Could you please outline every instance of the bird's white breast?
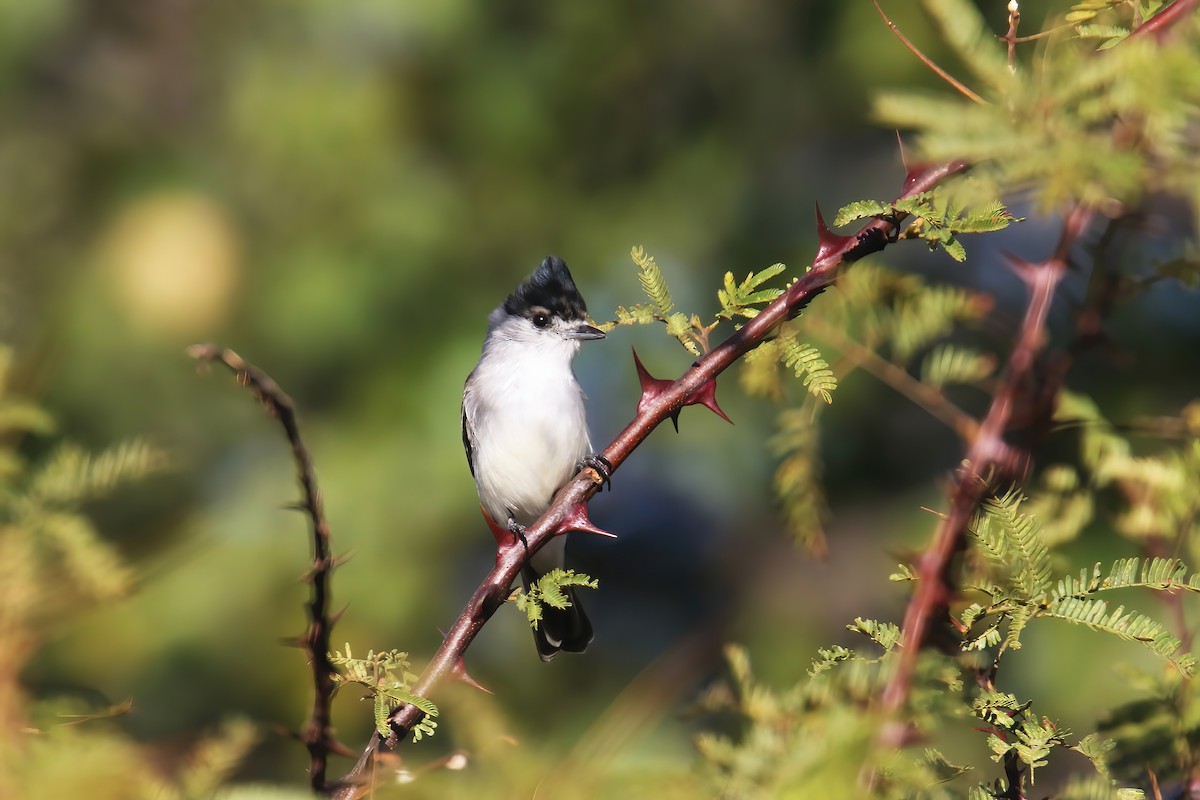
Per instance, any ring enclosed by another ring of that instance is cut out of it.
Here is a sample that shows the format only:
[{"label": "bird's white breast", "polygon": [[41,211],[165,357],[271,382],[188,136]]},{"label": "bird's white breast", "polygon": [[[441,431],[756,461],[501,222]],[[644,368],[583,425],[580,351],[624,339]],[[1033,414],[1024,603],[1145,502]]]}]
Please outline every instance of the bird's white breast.
[{"label": "bird's white breast", "polygon": [[555,492],[574,474],[576,462],[590,452],[585,413],[584,396],[569,366],[577,345],[562,341],[549,341],[543,348],[526,343],[490,342],[468,384],[463,406],[473,429],[474,467],[479,496],[486,510],[498,524],[505,525],[510,515],[520,524],[531,524],[549,505]]}]

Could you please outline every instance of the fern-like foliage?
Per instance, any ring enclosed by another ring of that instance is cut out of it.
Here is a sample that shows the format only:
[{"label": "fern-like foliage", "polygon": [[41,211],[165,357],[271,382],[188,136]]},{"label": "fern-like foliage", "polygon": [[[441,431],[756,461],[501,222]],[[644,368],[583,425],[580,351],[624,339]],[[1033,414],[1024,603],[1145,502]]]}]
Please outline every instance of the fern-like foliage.
[{"label": "fern-like foliage", "polygon": [[852,202],[838,211],[834,224],[840,226],[859,219],[874,218],[895,219],[903,214],[914,218],[902,234],[902,238],[918,238],[927,242],[931,249],[940,247],[955,260],[961,262],[966,259],[966,251],[957,237],[962,234],[990,232],[1003,229],[1017,219],[1010,214],[1004,204],[996,199],[967,210],[957,206],[949,193],[944,190],[923,193],[891,203],[870,200]]},{"label": "fern-like foliage", "polygon": [[512,599],[517,607],[526,614],[531,627],[536,629],[544,615],[544,606],[548,605],[553,608],[562,609],[570,607],[571,603],[564,589],[570,587],[598,588],[598,582],[584,574],[556,568],[543,575],[526,590],[518,589],[514,592]]},{"label": "fern-like foliage", "polygon": [[984,501],[972,532],[982,552],[998,566],[1009,570],[1011,588],[1017,595],[1036,600],[1044,598],[1051,585],[1051,568],[1049,551],[1040,537],[1039,526],[1034,518],[1020,513],[1020,506],[1024,499],[1023,495],[1014,489],[1002,496]]},{"label": "fern-like foliage", "polygon": [[437,706],[426,698],[415,694],[410,690],[419,677],[412,672],[407,653],[396,650],[370,651],[365,658],[355,658],[348,642],[343,653],[337,650],[329,655],[330,662],[343,670],[334,677],[338,688],[348,684],[356,684],[366,688],[373,702],[376,729],[382,737],[390,734],[388,721],[391,711],[400,704],[415,705],[425,715],[413,728],[413,738],[417,741],[426,736],[434,735],[437,725],[436,718],[439,712]]},{"label": "fern-like foliage", "polygon": [[27,501],[42,505],[67,505],[81,502],[110,493],[126,483],[138,482],[166,467],[165,455],[142,440],[134,440],[93,455],[76,446],[64,445],[33,474],[27,491]]},{"label": "fern-like foliage", "polygon": [[705,328],[695,314],[691,316],[674,310],[675,305],[665,277],[654,258],[641,247],[634,247],[631,252],[631,257],[638,270],[639,284],[650,303],[617,308],[615,320],[601,325],[602,329],[609,330],[618,325],[663,323],[669,335],[673,336],[691,353],[696,356],[701,355],[702,347],[707,348],[707,337],[712,327]]},{"label": "fern-like foliage", "polygon": [[1098,596],[1100,592],[1134,588],[1170,591],[1200,592],[1200,575],[1190,574],[1185,564],[1176,558],[1118,559],[1103,578],[1100,563],[1076,576],[1065,575],[1053,581],[1049,556],[1036,519],[1019,511],[1024,497],[1015,490],[985,502],[970,531],[977,551],[991,566],[989,572],[1000,577],[999,583],[988,577],[976,578],[975,587],[991,596],[990,604],[973,603],[961,612],[960,620],[965,629],[963,650],[981,650],[1002,644],[1002,649],[1019,649],[1021,632],[1034,619],[1056,619],[1082,625],[1145,646],[1187,676],[1193,673],[1197,662],[1189,653],[1180,653],[1182,643],[1165,625],[1143,614],[1126,610],[1122,604],[1111,610],[1108,601]]},{"label": "fern-like foliage", "polygon": [[901,640],[901,632],[899,627],[892,623],[883,623],[873,620],[856,618],[852,624],[847,625],[848,630],[862,634],[866,636],[882,648],[885,654],[891,652]]},{"label": "fern-like foliage", "polygon": [[762,284],[783,272],[787,268],[782,264],[777,263],[757,273],[750,273],[739,285],[730,271],[725,274],[723,288],[717,291],[721,309],[716,316],[731,320],[738,316],[749,318],[757,316],[760,310],[757,306],[764,305],[773,301],[783,293],[783,289],[777,288],[759,289]]},{"label": "fern-like foliage", "polygon": [[[840,278],[839,289],[820,310],[783,325],[776,338],[763,343],[745,357],[739,380],[746,391],[779,402],[789,401],[789,373],[797,375],[806,391],[806,402],[779,416],[773,449],[781,459],[775,475],[775,491],[782,501],[789,528],[803,544],[821,550],[824,542],[819,530],[824,507],[819,483],[820,467],[815,436],[809,429],[815,416],[813,400],[830,401],[839,382],[825,353],[840,350],[843,362],[862,365],[864,350],[876,359],[889,361],[903,373],[910,358],[952,332],[959,323],[978,323],[989,311],[992,303],[984,296],[962,288],[930,285],[917,276],[901,274],[870,262],[858,263]],[[982,381],[994,369],[995,358],[977,351],[944,344],[930,355],[923,370],[926,385],[938,390],[951,381]]]},{"label": "fern-like foliage", "polygon": [[[782,692],[773,689],[754,677],[747,652],[739,647],[727,646],[728,679],[711,688],[698,704],[701,710],[734,723],[722,726],[726,732],[705,732],[695,742],[705,761],[713,788],[710,796],[728,798],[815,797],[863,797],[859,776],[863,768],[862,755],[870,751],[870,742],[877,735],[879,720],[863,710],[871,696],[880,689],[885,668],[877,659],[865,659],[840,646],[823,650],[824,660],[813,665],[810,679]],[[932,747],[914,758],[897,757],[898,753],[879,754],[878,773],[880,782],[872,796],[900,798],[906,796],[948,800],[956,795],[944,785],[966,770],[951,763]],[[861,621],[878,632],[886,629]]]},{"label": "fern-like foliage", "polygon": [[1112,747],[1105,749],[1104,758],[1109,771],[1117,777],[1145,775],[1148,769],[1161,776],[1176,774],[1191,775],[1200,761],[1200,716],[1196,714],[1193,682],[1177,672],[1141,672],[1127,671],[1125,676],[1140,696],[1110,710],[1100,722],[1098,733],[1112,742]]},{"label": "fern-like foliage", "polygon": [[1182,643],[1164,625],[1142,614],[1125,610],[1124,606],[1118,606],[1110,612],[1107,600],[1096,598],[1065,597],[1053,599],[1038,616],[1060,619],[1114,635],[1127,640],[1143,644],[1160,656],[1169,661],[1182,673],[1189,676],[1194,672],[1196,661],[1190,654],[1178,654]]},{"label": "fern-like foliage", "polygon": [[997,359],[993,355],[979,352],[975,349],[948,344],[935,347],[926,357],[920,366],[921,381],[939,390],[950,384],[977,385],[991,376],[995,371]]},{"label": "fern-like foliage", "polygon": [[642,247],[636,247],[631,252],[631,256],[638,269],[638,277],[642,290],[650,300],[656,315],[663,320],[669,318],[675,306],[665,279],[653,256],[649,255]]},{"label": "fern-like foliage", "polygon": [[[1135,455],[1131,444],[1107,419],[1093,400],[1085,396],[1064,391],[1060,394],[1055,416],[1056,422],[1079,431],[1081,465],[1095,488],[1116,487],[1125,505],[1115,522],[1116,530],[1134,541],[1143,542],[1157,538],[1172,539],[1178,532],[1189,530],[1196,520],[1200,507],[1196,501],[1194,487],[1200,484],[1200,440],[1191,437],[1182,447],[1151,455]],[[1171,423],[1175,430],[1188,432],[1193,406],[1189,405]]]},{"label": "fern-like foliage", "polygon": [[837,381],[828,363],[822,356],[818,349],[810,344],[800,342],[792,335],[782,336],[774,343],[778,349],[778,356],[786,367],[793,370],[797,378],[803,378],[803,386],[813,395],[820,398],[827,404],[832,404],[832,393],[837,387]]},{"label": "fern-like foliage", "polygon": [[[48,459],[31,465],[24,462],[10,444],[0,444],[0,566],[0,606],[4,607],[8,623],[0,628],[0,648],[6,647],[4,636],[39,630],[49,621],[83,601],[113,600],[127,594],[133,583],[131,571],[115,547],[106,541],[80,507],[83,502],[112,493],[123,485],[144,479],[166,467],[165,455],[144,442],[135,441],[92,455],[72,444],[63,444]],[[50,417],[27,400],[9,395],[12,353],[0,347],[0,417],[10,430],[28,433],[44,433],[54,429]]]},{"label": "fern-like foliage", "polygon": [[777,425],[778,431],[772,441],[773,451],[780,460],[773,477],[772,487],[782,506],[784,518],[789,530],[798,542],[812,551],[821,552],[825,549],[823,522],[828,513],[820,481],[820,469],[818,432],[811,413],[798,409],[786,409],[779,414]]},{"label": "fern-like foliage", "polygon": [[[212,797],[221,786],[228,782],[260,738],[259,730],[249,721],[242,718],[225,722],[217,732],[202,739],[192,752],[179,778],[180,790],[179,795],[184,798]],[[164,793],[164,798],[172,795]]]},{"label": "fern-like foliage", "polygon": [[[1064,17],[1064,21],[1074,26],[1076,38],[1099,41],[1098,50],[1106,50],[1121,42],[1131,31],[1128,14],[1131,6],[1136,7],[1138,18],[1145,19],[1153,16],[1164,6],[1163,0],[1098,0],[1082,0],[1073,4]],[[1112,24],[1117,21],[1123,21],[1127,24]]]},{"label": "fern-like foliage", "polygon": [[[917,131],[918,158],[935,162],[960,158],[975,164],[972,178],[983,197],[997,197],[1015,189],[1033,187],[1042,209],[1068,200],[1092,203],[1111,198],[1131,207],[1149,193],[1161,191],[1188,199],[1193,209],[1200,208],[1200,167],[1189,132],[1200,118],[1200,50],[1195,45],[1196,27],[1188,23],[1178,26],[1179,35],[1168,42],[1128,41],[1095,59],[1095,50],[1115,44],[1132,25],[1163,7],[1145,2],[1100,2],[1077,2],[1065,22],[1089,27],[1076,31],[1076,40],[1048,49],[1045,57],[1017,63],[1012,71],[1001,65],[980,88],[987,103],[977,103],[955,95],[900,92],[883,95],[876,103],[875,114],[885,125]],[[923,0],[927,10],[937,6],[954,6],[953,18],[973,20],[968,27],[983,26],[981,13],[965,0]],[[1137,120],[1124,137],[1112,137],[1112,119]],[[994,53],[998,43],[981,44],[979,53]],[[1153,142],[1151,147],[1129,147],[1127,141]],[[968,52],[956,47],[955,52],[966,58]]]},{"label": "fern-like foliage", "polygon": [[655,259],[640,246],[632,249],[631,257],[638,270],[639,284],[650,302],[616,309],[614,320],[598,326],[607,331],[619,325],[644,325],[658,322],[664,324],[668,334],[677,339],[689,353],[698,357],[709,349],[710,334],[724,320],[732,320],[738,317],[751,318],[757,316],[761,308],[781,295],[784,289],[763,287],[766,282],[782,273],[787,268],[782,264],[776,264],[756,273],[751,273],[739,284],[730,273],[726,273],[723,286],[717,293],[720,309],[711,323],[705,324],[699,314],[688,314],[675,310],[675,304],[665,278]]}]

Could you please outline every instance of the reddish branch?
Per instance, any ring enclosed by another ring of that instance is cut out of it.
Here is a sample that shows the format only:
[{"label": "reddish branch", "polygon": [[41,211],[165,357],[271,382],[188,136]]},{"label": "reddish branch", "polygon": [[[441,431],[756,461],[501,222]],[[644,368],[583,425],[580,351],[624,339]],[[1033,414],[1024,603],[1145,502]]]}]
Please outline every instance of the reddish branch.
[{"label": "reddish branch", "polygon": [[1153,35],[1160,43],[1166,39],[1171,29],[1188,15],[1194,12],[1200,4],[1200,0],[1177,0],[1174,4],[1161,11],[1152,18],[1136,28],[1128,38],[1133,39],[1140,36]]},{"label": "reddish branch", "polygon": [[[675,382],[653,381],[654,390],[643,395],[637,415],[603,452],[615,471],[661,422],[675,416],[683,406],[699,402],[707,405],[717,376],[764,340],[783,322],[796,316],[818,294],[835,283],[839,267],[881,250],[896,237],[904,215],[869,222],[854,236],[838,236],[830,232],[818,215],[820,246],[812,266],[791,288],[733,335],[706,354]],[[453,672],[477,633],[504,601],[525,560],[556,535],[586,528],[585,503],[599,489],[599,476],[586,469],[559,492],[552,506],[525,532],[529,553],[521,546],[500,547],[494,569],[485,578],[461,612],[412,691],[426,697],[440,679]],[[385,740],[376,733],[355,767],[344,779],[347,785],[336,795],[341,800],[351,800],[365,792],[364,777],[376,752],[382,747],[394,747],[420,718],[421,711],[412,706],[401,706],[390,718],[391,735]],[[959,161],[912,171],[898,200],[927,191],[951,176],[968,168],[966,163]]]},{"label": "reddish branch", "polygon": [[[1079,240],[1091,218],[1091,211],[1079,206],[1067,216],[1057,248],[1049,259],[1036,264],[1013,258],[1009,261],[1030,292],[1024,319],[999,388],[960,469],[951,494],[951,509],[942,519],[931,544],[917,563],[918,582],[904,616],[902,647],[897,668],[885,690],[882,701],[885,710],[893,714],[906,704],[920,650],[927,638],[932,620],[944,618],[953,589],[948,573],[953,555],[961,549],[968,524],[982,499],[999,477],[1016,478],[1024,467],[1024,456],[1005,442],[1003,437],[1011,422],[1016,398],[1027,382],[1046,335],[1045,325],[1055,289],[1067,270],[1070,248]],[[886,745],[897,746],[904,742],[906,730],[896,725],[885,733]]]},{"label": "reddish branch", "polygon": [[324,515],[323,502],[317,483],[312,458],[300,435],[293,401],[270,376],[246,362],[233,351],[210,344],[198,344],[188,348],[188,354],[202,363],[220,362],[234,372],[238,383],[249,388],[268,411],[280,421],[291,447],[303,496],[298,506],[308,516],[311,526],[313,549],[312,567],[303,579],[312,587],[306,607],[309,624],[304,634],[295,643],[308,655],[314,687],[313,707],[308,722],[296,735],[310,753],[310,786],[315,792],[327,792],[326,773],[329,752],[349,756],[349,751],[334,738],[331,720],[331,707],[335,686],[335,669],[329,660],[330,636],[333,620],[329,612],[329,579],[334,563],[330,545],[330,532]]}]

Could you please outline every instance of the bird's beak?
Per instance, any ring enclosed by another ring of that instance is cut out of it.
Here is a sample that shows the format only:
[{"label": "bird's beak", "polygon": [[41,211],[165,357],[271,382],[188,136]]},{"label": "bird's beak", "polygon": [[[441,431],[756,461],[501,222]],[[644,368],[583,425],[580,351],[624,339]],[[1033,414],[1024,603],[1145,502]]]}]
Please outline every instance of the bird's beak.
[{"label": "bird's beak", "polygon": [[578,340],[587,340],[602,339],[606,337],[605,332],[596,327],[585,323],[582,323],[567,331],[567,338]]}]

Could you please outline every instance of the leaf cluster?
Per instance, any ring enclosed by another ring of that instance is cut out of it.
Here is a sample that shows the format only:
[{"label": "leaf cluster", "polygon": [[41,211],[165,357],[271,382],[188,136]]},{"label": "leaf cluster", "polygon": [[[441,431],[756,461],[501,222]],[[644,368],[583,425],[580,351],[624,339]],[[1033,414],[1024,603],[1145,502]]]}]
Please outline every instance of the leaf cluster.
[{"label": "leaf cluster", "polygon": [[[49,457],[33,465],[23,460],[10,435],[0,443],[0,603],[5,609],[5,617],[16,630],[33,630],[82,601],[110,601],[126,595],[133,584],[132,573],[117,550],[107,542],[81,509],[82,504],[161,471],[167,463],[164,453],[140,440],[117,445],[94,456],[70,443],[61,444]],[[0,348],[0,428],[11,434],[34,434],[52,431],[51,419],[34,404],[20,398],[11,398],[6,390],[12,361],[11,352]]]},{"label": "leaf cluster", "polygon": [[970,530],[974,551],[982,557],[971,586],[989,597],[986,603],[972,603],[961,612],[960,620],[964,630],[963,649],[983,649],[999,645],[1000,651],[1020,648],[1020,636],[1033,619],[1056,619],[1080,625],[1141,644],[1169,662],[1184,675],[1192,675],[1197,661],[1189,654],[1179,652],[1183,644],[1163,623],[1119,605],[1110,610],[1108,601],[1098,595],[1112,590],[1136,588],[1169,591],[1200,592],[1200,575],[1190,575],[1185,564],[1175,558],[1126,558],[1116,560],[1105,574],[1099,563],[1075,576],[1069,574],[1053,580],[1049,551],[1041,537],[1038,520],[1019,511],[1024,498],[1016,489],[985,502]]},{"label": "leaf cluster", "polygon": [[[785,405],[778,415],[771,449],[779,461],[772,482],[789,529],[799,543],[818,552],[823,548],[822,521],[827,513],[820,483],[821,466],[815,423],[821,400],[828,405],[838,380],[823,352],[840,353],[839,371],[843,374],[863,366],[878,377],[923,385],[930,396],[938,399],[951,384],[984,388],[994,373],[998,358],[968,345],[944,341],[958,326],[979,324],[991,310],[989,298],[964,288],[929,283],[918,276],[901,274],[873,262],[863,262],[841,275],[838,291],[818,308],[809,310],[801,319],[783,324],[775,337],[745,356],[739,382],[747,392]],[[804,402],[789,400],[787,372],[796,375],[805,391]],[[908,374],[910,363],[918,375]]]},{"label": "leaf cluster", "polygon": [[10,726],[0,726],[0,796],[93,796],[96,776],[119,775],[122,797],[179,800],[211,796],[228,782],[260,737],[256,727],[246,720],[230,720],[180,755],[169,773],[163,770],[161,755],[121,734],[111,720],[130,711],[131,700],[98,711],[71,696],[27,702],[24,682],[18,681],[49,628],[96,606],[125,598],[134,587],[133,571],[85,513],[84,504],[162,471],[167,463],[166,455],[138,439],[93,454],[71,443],[60,443],[45,459],[27,461],[18,446],[24,436],[50,436],[55,430],[53,418],[35,403],[12,393],[13,353],[0,346],[0,698],[4,698]]},{"label": "leaf cluster", "polygon": [[969,209],[960,207],[951,193],[945,189],[937,189],[891,202],[868,200],[852,202],[839,210],[834,223],[838,227],[857,220],[872,218],[895,220],[907,216],[913,219],[898,236],[904,239],[920,239],[926,242],[931,250],[941,248],[956,261],[963,262],[966,258],[966,251],[958,237],[962,234],[993,232],[1006,228],[1011,222],[1021,221],[1010,214],[1004,204],[998,200],[989,201]]},{"label": "leaf cluster", "polygon": [[664,276],[655,259],[640,246],[632,249],[631,257],[638,270],[639,284],[650,302],[616,308],[615,319],[599,326],[608,331],[619,325],[663,323],[668,334],[676,338],[685,349],[694,356],[699,356],[708,351],[711,332],[724,320],[756,317],[761,308],[782,295],[783,289],[762,286],[768,281],[786,270],[784,264],[775,264],[756,273],[752,272],[741,282],[736,281],[732,273],[726,272],[722,287],[717,292],[720,308],[712,322],[705,324],[699,314],[688,314],[675,310],[675,303]]},{"label": "leaf cluster", "polygon": [[[884,93],[875,103],[875,115],[886,125],[917,132],[918,158],[935,162],[963,158],[973,164],[974,196],[993,197],[1031,190],[1043,210],[1068,201],[1095,204],[1115,201],[1130,207],[1151,193],[1163,192],[1185,198],[1194,209],[1200,208],[1200,165],[1195,137],[1190,134],[1200,117],[1200,27],[1193,18],[1175,26],[1169,41],[1131,40],[1096,57],[1096,49],[1109,47],[1121,40],[1133,25],[1161,7],[1161,3],[1100,1],[1076,3],[1059,30],[1036,57],[1007,67],[1003,45],[989,36],[946,36],[946,41],[978,82],[984,103],[948,93],[933,95],[908,91]],[[926,9],[962,28],[984,28],[979,9],[965,0],[921,0]]]},{"label": "leaf cluster", "polygon": [[373,704],[373,715],[376,729],[384,738],[390,734],[388,719],[394,709],[403,704],[416,706],[425,715],[412,729],[414,741],[434,735],[437,725],[438,708],[435,703],[410,691],[420,676],[412,672],[407,653],[395,649],[378,652],[370,650],[365,658],[355,658],[347,642],[344,654],[338,650],[329,655],[330,663],[343,671],[335,675],[337,689],[350,683],[366,687]]},{"label": "leaf cluster", "polygon": [[572,587],[598,588],[598,582],[587,575],[570,570],[556,568],[543,575],[524,590],[520,589],[515,590],[511,598],[517,607],[526,614],[532,628],[536,629],[544,615],[544,606],[549,606],[556,609],[565,609],[570,607],[571,603],[565,588]]}]

